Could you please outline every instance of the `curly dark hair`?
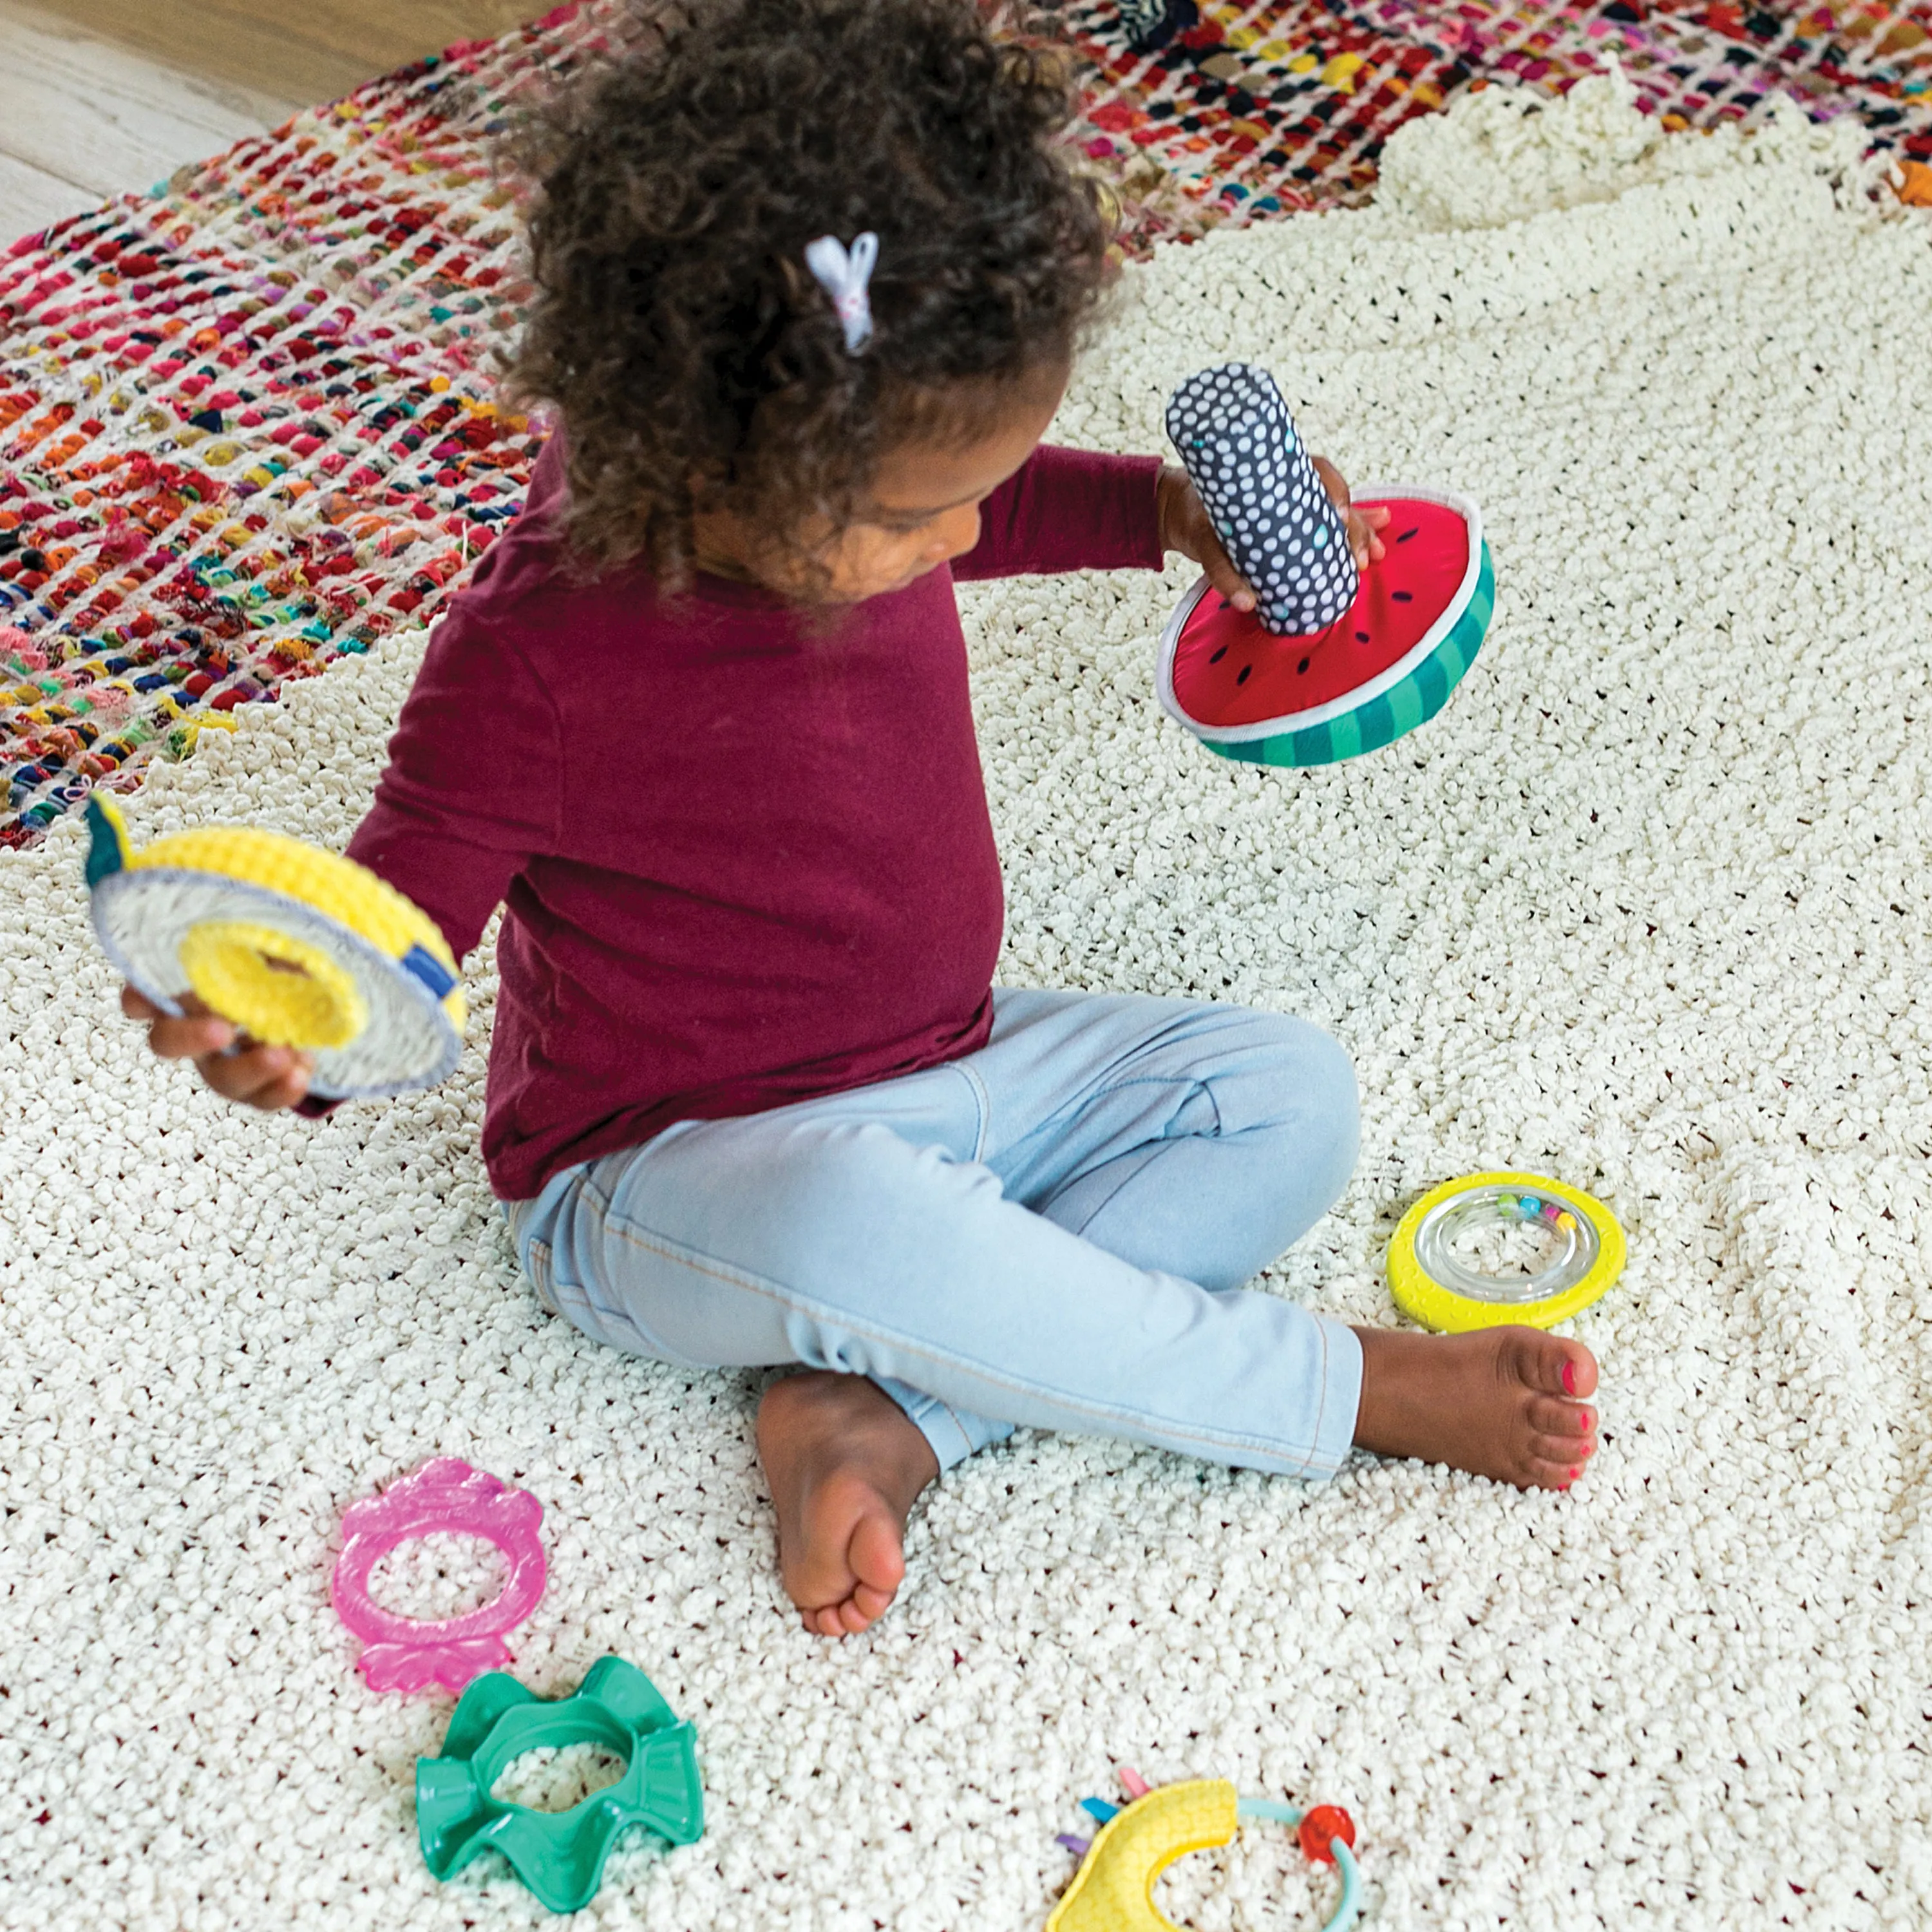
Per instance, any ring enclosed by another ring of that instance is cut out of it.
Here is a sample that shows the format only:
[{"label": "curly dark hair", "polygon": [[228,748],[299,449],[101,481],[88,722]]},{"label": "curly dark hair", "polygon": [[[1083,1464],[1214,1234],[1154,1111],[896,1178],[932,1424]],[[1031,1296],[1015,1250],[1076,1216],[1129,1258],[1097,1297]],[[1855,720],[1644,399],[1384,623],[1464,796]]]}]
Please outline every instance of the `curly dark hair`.
[{"label": "curly dark hair", "polygon": [[[641,556],[668,590],[689,584],[694,506],[727,511],[799,568],[796,532],[850,523],[881,456],[916,439],[980,434],[1012,387],[1069,358],[1109,278],[1109,231],[1094,184],[1078,174],[1058,137],[1071,111],[1068,67],[1052,50],[994,34],[970,0],[707,0],[696,16],[673,21],[655,47],[635,43],[560,93],[527,124],[518,159],[536,183],[530,231],[538,296],[510,366],[513,392],[559,411],[566,436],[571,504],[566,536],[583,567],[601,569]],[[805,266],[806,244],[829,232],[847,243],[868,229],[880,237],[871,295],[876,334],[862,353],[849,353],[832,304]]]}]

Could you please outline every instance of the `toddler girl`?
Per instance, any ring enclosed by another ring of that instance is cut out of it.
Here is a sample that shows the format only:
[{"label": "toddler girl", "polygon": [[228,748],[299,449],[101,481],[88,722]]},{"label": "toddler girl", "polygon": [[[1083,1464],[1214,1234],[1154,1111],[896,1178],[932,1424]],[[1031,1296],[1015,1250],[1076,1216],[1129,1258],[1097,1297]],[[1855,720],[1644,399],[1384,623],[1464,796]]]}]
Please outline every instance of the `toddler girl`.
[{"label": "toddler girl", "polygon": [[[803,1365],[767,1390],[757,1421],[787,1589],[816,1631],[862,1630],[893,1598],[909,1508],[938,1472],[1021,1425],[1109,1433],[1272,1472],[1326,1476],[1358,1445],[1545,1487],[1568,1485],[1594,1448],[1595,1365],[1580,1345],[1516,1328],[1452,1340],[1346,1326],[1240,1284],[1312,1224],[1345,1184],[1356,1148],[1353,1072],[1333,1040],[1298,1019],[1175,1000],[990,988],[1002,928],[1001,881],[974,740],[955,579],[1198,560],[1223,593],[1251,604],[1180,470],[1040,446],[1108,274],[1106,225],[1054,140],[1069,111],[1064,80],[1045,59],[992,40],[964,0],[738,0],[650,54],[611,63],[550,108],[535,136],[536,302],[515,373],[557,417],[524,509],[433,635],[352,854],[429,911],[460,956],[504,904],[483,1153],[537,1296],[592,1337],[682,1367]],[[165,1018],[128,994],[160,1054],[193,1058],[218,1092],[266,1108],[302,1102],[308,1066],[206,1016]],[[1365,566],[1381,552],[1369,519],[1351,526]]]}]

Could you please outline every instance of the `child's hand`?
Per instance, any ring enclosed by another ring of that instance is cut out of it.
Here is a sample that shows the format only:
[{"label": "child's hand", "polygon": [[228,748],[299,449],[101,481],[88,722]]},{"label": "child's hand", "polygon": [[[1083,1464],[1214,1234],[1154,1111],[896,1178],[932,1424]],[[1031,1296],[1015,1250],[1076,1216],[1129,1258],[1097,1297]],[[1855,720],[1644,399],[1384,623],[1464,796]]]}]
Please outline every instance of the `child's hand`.
[{"label": "child's hand", "polygon": [[271,1112],[293,1107],[305,1096],[314,1064],[313,1056],[289,1048],[266,1046],[249,1041],[230,1023],[214,1015],[191,996],[182,1002],[188,1010],[182,1017],[168,1016],[130,986],[121,995],[122,1010],[128,1017],[148,1023],[150,1048],[158,1056],[170,1059],[192,1059],[207,1085],[225,1098]]},{"label": "child's hand", "polygon": [[1326,459],[1316,455],[1311,459],[1332,501],[1344,511],[1348,533],[1358,570],[1366,570],[1372,562],[1380,561],[1386,554],[1384,544],[1378,533],[1389,524],[1393,513],[1385,507],[1375,506],[1364,511],[1354,508],[1348,486],[1335,467]]},{"label": "child's hand", "polygon": [[1238,610],[1247,613],[1256,608],[1256,593],[1234,568],[1192,482],[1184,468],[1164,463],[1157,481],[1157,518],[1160,538],[1165,550],[1179,552],[1200,565],[1212,589]]},{"label": "child's hand", "polygon": [[[1252,611],[1257,602],[1252,590],[1235,569],[1184,469],[1164,464],[1157,484],[1160,532],[1164,547],[1190,557],[1201,566],[1212,588],[1240,611]],[[1378,532],[1389,522],[1391,513],[1384,507],[1354,510],[1346,482],[1328,460],[1316,456],[1313,463],[1331,500],[1345,512],[1348,533],[1358,569],[1365,569],[1386,554]]]}]

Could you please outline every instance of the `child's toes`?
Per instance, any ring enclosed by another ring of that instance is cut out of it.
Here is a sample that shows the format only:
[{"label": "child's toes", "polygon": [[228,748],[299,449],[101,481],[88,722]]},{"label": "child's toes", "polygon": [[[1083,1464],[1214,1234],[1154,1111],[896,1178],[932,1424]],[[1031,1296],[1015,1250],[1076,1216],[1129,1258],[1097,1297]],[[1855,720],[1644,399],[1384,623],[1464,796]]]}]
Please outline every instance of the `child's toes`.
[{"label": "child's toes", "polygon": [[1538,1400],[1528,1415],[1528,1455],[1535,1460],[1562,1465],[1564,1474],[1580,1468],[1595,1450],[1594,1417],[1576,1405]]},{"label": "child's toes", "polygon": [[1543,1436],[1556,1438],[1576,1448],[1594,1439],[1597,1420],[1594,1410],[1585,1405],[1540,1396],[1532,1398],[1527,1413],[1532,1427]]},{"label": "child's toes", "polygon": [[855,1587],[850,1602],[867,1622],[875,1620],[889,1608],[893,1600],[894,1592],[861,1581]]},{"label": "child's toes", "polygon": [[870,1600],[877,1604],[868,1613],[875,1616],[889,1605],[904,1578],[905,1568],[901,1537],[897,1522],[882,1505],[866,1509],[855,1524],[844,1555],[854,1582],[854,1594],[862,1606]]},{"label": "child's toes", "polygon": [[1514,1331],[1518,1340],[1516,1370],[1526,1385],[1551,1396],[1586,1400],[1594,1394],[1598,1382],[1598,1368],[1591,1352],[1579,1342],[1527,1328]]},{"label": "child's toes", "polygon": [[1559,1490],[1568,1489],[1582,1472],[1582,1465],[1579,1460],[1561,1454],[1553,1455],[1532,1453],[1528,1467],[1528,1481],[1535,1486]]}]

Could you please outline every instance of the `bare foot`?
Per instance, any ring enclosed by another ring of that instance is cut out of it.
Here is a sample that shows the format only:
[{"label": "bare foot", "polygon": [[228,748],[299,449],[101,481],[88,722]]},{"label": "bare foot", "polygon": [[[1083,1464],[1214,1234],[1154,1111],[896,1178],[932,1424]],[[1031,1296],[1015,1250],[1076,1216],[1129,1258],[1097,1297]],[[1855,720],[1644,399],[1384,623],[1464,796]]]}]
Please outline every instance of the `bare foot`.
[{"label": "bare foot", "polygon": [[1598,1387],[1594,1358],[1582,1345],[1525,1326],[1508,1326],[1448,1337],[1379,1328],[1358,1328],[1364,1352],[1362,1390],[1354,1436],[1355,1444],[1380,1454],[1443,1462],[1525,1488],[1566,1489],[1597,1448],[1595,1412],[1584,1401]]},{"label": "bare foot", "polygon": [[778,1514],[780,1576],[809,1630],[838,1636],[863,1630],[888,1608],[904,1576],[903,1532],[912,1503],[938,1472],[937,1460],[924,1436],[892,1400],[864,1376],[808,1370],[772,1384],[763,1398],[757,1419],[758,1446]]}]

